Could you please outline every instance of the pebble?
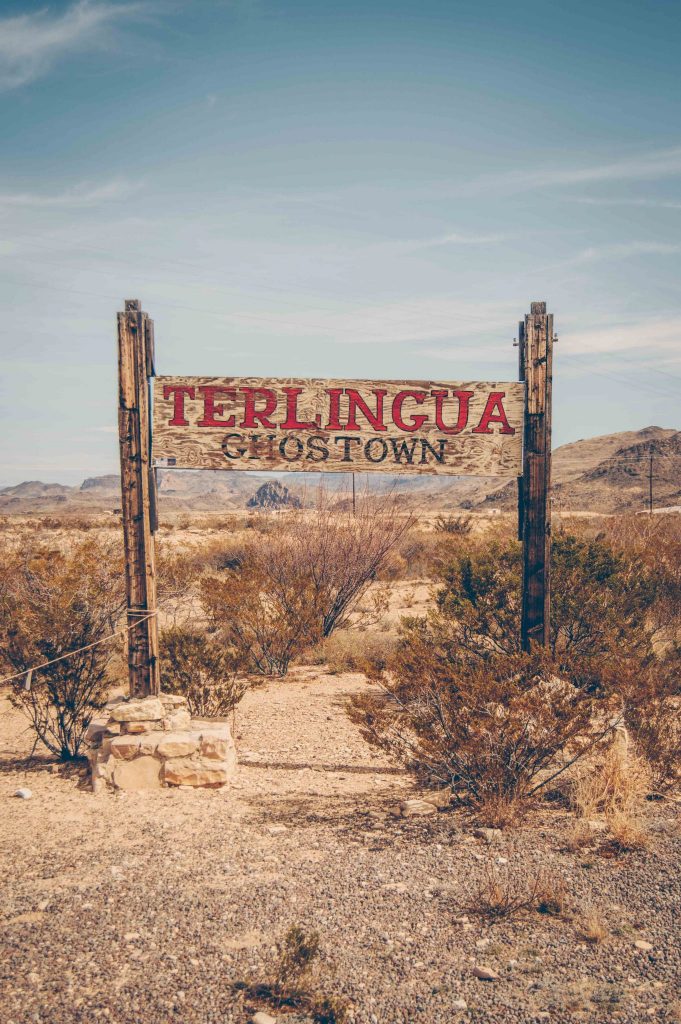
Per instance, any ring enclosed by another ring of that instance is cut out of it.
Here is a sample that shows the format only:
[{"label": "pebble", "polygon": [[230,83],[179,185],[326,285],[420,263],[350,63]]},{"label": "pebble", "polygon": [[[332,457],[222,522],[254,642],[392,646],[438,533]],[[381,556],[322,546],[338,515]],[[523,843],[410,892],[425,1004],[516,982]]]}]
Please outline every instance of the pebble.
[{"label": "pebble", "polygon": [[456,999],[451,1003],[452,1009],[457,1010],[464,1011],[468,1009],[467,1002],[463,999]]},{"label": "pebble", "polygon": [[485,965],[476,965],[473,969],[473,975],[480,980],[487,981],[494,981],[499,979],[499,974],[489,967]]},{"label": "pebble", "polygon": [[635,948],[642,951],[649,951],[653,949],[653,944],[647,941],[643,940],[638,940],[634,942]]},{"label": "pebble", "polygon": [[20,799],[27,800],[32,798],[32,791],[28,788],[19,788],[14,792],[13,796]]},{"label": "pebble", "polygon": [[267,1013],[262,1011],[257,1011],[251,1018],[251,1024],[276,1024],[276,1019]]},{"label": "pebble", "polygon": [[420,799],[411,799],[403,801],[399,805],[399,814],[404,817],[418,816],[435,814],[437,809],[433,803]]}]

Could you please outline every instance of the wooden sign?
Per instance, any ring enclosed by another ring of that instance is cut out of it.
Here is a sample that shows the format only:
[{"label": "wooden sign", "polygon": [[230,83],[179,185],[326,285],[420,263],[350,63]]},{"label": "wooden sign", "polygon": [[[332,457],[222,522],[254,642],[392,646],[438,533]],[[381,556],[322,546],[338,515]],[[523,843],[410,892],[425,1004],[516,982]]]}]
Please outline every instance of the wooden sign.
[{"label": "wooden sign", "polygon": [[153,458],[156,465],[183,468],[257,470],[520,476],[522,472],[522,445],[525,396],[525,383],[342,380],[215,377],[156,377],[153,384]]}]

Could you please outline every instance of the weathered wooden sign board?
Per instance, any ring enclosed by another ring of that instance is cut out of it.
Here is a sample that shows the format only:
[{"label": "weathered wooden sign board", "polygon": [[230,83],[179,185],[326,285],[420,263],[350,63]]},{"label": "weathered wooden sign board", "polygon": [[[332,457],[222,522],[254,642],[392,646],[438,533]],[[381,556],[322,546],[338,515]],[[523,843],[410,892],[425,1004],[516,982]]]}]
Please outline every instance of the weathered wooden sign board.
[{"label": "weathered wooden sign board", "polygon": [[[119,432],[129,634],[128,653],[131,695],[140,696],[159,691],[154,534],[156,527],[154,464],[171,468],[335,472],[381,472],[395,474],[500,475],[519,478],[519,536],[523,543],[521,644],[524,650],[548,643],[550,595],[550,497],[553,322],[544,302],[534,302],[519,329],[519,381],[509,383],[242,378],[232,377],[155,377],[153,323],[136,300],[126,300],[124,312],[118,314],[119,382]],[[153,432],[148,388],[153,378]]]},{"label": "weathered wooden sign board", "polygon": [[244,378],[228,377],[156,377],[153,384],[153,457],[156,465],[195,469],[256,470],[519,476],[522,472],[522,444],[525,398],[525,383],[507,383]]}]

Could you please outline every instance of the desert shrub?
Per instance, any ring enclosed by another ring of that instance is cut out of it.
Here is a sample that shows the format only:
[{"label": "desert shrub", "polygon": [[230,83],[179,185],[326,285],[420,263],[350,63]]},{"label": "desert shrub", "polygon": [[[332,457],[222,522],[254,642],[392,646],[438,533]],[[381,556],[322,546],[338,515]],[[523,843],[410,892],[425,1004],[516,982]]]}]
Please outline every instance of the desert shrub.
[{"label": "desert shrub", "polygon": [[224,647],[216,636],[208,633],[203,629],[176,626],[162,632],[160,636],[160,648],[162,689],[166,692],[185,695],[192,716],[212,718],[227,715],[243,697],[247,687],[246,680],[237,676],[238,660],[234,651]]},{"label": "desert shrub", "polygon": [[471,656],[437,632],[427,620],[408,620],[381,692],[355,697],[350,712],[370,741],[392,752],[424,779],[451,787],[456,794],[480,806],[493,801],[522,802],[558,777],[613,729],[613,717],[621,707],[621,699],[613,686],[604,686],[595,692],[580,686],[563,670],[559,677],[556,664],[543,651],[532,654],[499,655],[483,660]]},{"label": "desert shrub", "polygon": [[242,992],[257,1006],[264,1001],[277,1011],[284,1008],[300,1010],[316,1024],[343,1024],[348,1018],[348,1002],[342,997],[324,992],[315,973],[321,950],[319,933],[294,924],[277,944],[277,961],[268,976],[261,982],[248,981],[238,982],[234,985],[235,990]]},{"label": "desert shrub", "polygon": [[[292,658],[347,623],[361,597],[368,591],[386,557],[411,525],[411,518],[399,515],[389,499],[373,500],[365,499],[358,503],[357,513],[332,511],[322,493],[314,510],[288,513],[278,532],[255,537],[247,544],[239,563],[203,580],[201,589],[203,604],[223,636],[258,673],[285,675]],[[372,598],[364,613],[365,625],[380,613],[380,592],[377,606]]]},{"label": "desert shrub", "polygon": [[527,865],[514,863],[498,866],[487,861],[484,865],[481,878],[476,886],[475,895],[467,911],[493,923],[524,915],[530,911],[561,917],[567,907],[566,889],[563,880],[545,870],[528,871]]},{"label": "desert shrub", "polygon": [[[656,600],[660,586],[660,575],[642,567],[638,559],[623,552],[617,552],[603,541],[579,539],[571,535],[557,534],[552,544],[552,603],[550,629],[550,649],[556,661],[579,656],[586,670],[589,660],[597,660],[608,654],[649,654],[652,639],[645,627],[646,616]],[[517,543],[504,547],[495,545],[477,546],[453,560],[444,573],[444,584],[437,597],[438,609],[465,648],[478,656],[487,657],[494,653],[516,653],[520,645],[521,579],[521,546]]]},{"label": "desert shrub", "polygon": [[472,520],[470,515],[446,516],[441,514],[436,517],[434,524],[434,528],[436,532],[451,534],[458,536],[467,536],[471,533],[472,527]]},{"label": "desert shrub", "polygon": [[[0,573],[0,663],[6,673],[21,671],[100,641],[114,631],[124,604],[122,563],[117,547],[94,540],[88,540],[63,551],[46,547],[3,552]],[[110,641],[91,647],[34,673],[28,689],[24,677],[14,681],[10,693],[10,701],[27,716],[37,737],[51,752],[66,760],[79,756],[88,726],[94,715],[105,703],[109,683],[108,668],[120,642]]]}]

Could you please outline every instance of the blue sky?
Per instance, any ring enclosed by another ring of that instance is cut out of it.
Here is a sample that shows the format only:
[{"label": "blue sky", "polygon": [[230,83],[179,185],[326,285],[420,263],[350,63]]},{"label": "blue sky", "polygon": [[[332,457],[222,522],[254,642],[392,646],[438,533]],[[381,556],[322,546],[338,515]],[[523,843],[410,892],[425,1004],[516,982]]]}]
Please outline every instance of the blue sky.
[{"label": "blue sky", "polygon": [[555,443],[649,425],[681,427],[681,138],[678,61],[681,9],[676,2],[471,3],[393,0],[337,3],[271,0],[33,3],[4,1],[0,16],[0,237],[3,364],[0,485],[35,479],[77,483],[85,476],[117,471],[115,314],[125,298],[139,298],[156,323],[158,370],[164,373],[504,380],[516,377],[515,325],[534,299],[547,299],[559,337],[555,369]]}]

